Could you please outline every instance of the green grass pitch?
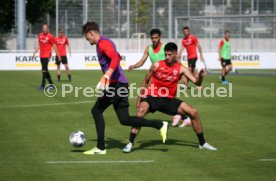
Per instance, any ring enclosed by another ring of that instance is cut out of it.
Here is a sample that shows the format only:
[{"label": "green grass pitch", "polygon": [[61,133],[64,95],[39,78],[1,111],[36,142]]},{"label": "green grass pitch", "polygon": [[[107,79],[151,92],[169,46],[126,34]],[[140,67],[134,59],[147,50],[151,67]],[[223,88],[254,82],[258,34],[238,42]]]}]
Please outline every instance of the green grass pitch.
[{"label": "green grass pitch", "polygon": [[[198,109],[203,123],[205,136],[208,142],[217,147],[220,151],[214,152],[198,149],[196,136],[191,127],[185,128],[170,128],[167,144],[161,144],[161,138],[158,131],[150,128],[143,128],[136,140],[135,149],[131,154],[124,154],[121,150],[127,141],[130,128],[120,125],[112,107],[105,111],[107,155],[88,156],[81,154],[83,150],[91,149],[96,143],[96,138],[94,122],[89,112],[96,98],[86,98],[81,95],[77,98],[72,94],[62,99],[60,91],[56,97],[48,98],[40,91],[36,90],[41,80],[41,71],[0,71],[0,78],[1,85],[0,94],[0,180],[14,181],[29,180],[59,181],[114,180],[158,180],[170,181],[174,180],[203,181],[208,180],[212,181],[231,180],[243,181],[248,180],[276,180],[276,76],[229,76],[229,80],[233,83],[233,98],[181,98]],[[73,86],[95,86],[102,74],[98,71],[72,71]],[[85,133],[88,141],[84,147],[77,149],[72,147],[69,143],[68,136],[73,130],[80,130]],[[145,71],[126,72],[129,82],[135,82],[140,84],[145,75]],[[209,75],[204,81],[204,85],[208,86],[212,82],[219,86],[218,75]],[[154,118],[171,121],[171,116],[167,116],[161,113],[147,115],[149,119]],[[130,114],[135,115],[135,99],[130,99]],[[112,161],[148,161],[153,161],[148,163],[118,162]],[[48,163],[52,161],[63,161],[66,163]],[[60,83],[56,83],[58,89],[62,88]],[[56,80],[53,70],[50,75]],[[62,79],[67,79],[63,71]],[[263,162],[259,159],[269,159]],[[97,161],[91,163],[82,161]],[[81,161],[77,163],[71,161]],[[73,102],[82,102],[78,104]]]}]

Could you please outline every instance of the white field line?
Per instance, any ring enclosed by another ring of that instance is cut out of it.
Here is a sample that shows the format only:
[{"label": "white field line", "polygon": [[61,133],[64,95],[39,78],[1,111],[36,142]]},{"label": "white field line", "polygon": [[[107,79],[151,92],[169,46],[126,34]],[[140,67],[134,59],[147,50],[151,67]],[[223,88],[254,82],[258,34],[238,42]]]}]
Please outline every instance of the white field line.
[{"label": "white field line", "polygon": [[257,161],[276,161],[276,159],[260,159]]},{"label": "white field line", "polygon": [[122,163],[153,163],[156,161],[152,160],[134,160],[130,161],[124,160],[120,160],[116,161],[47,161],[44,163],[49,164],[105,164]]},{"label": "white field line", "polygon": [[52,106],[68,105],[73,104],[83,104],[95,102],[96,101],[81,101],[77,102],[70,102],[58,103],[54,103],[38,104],[34,104],[18,105],[1,105],[0,108],[18,108],[33,107],[37,107]]}]

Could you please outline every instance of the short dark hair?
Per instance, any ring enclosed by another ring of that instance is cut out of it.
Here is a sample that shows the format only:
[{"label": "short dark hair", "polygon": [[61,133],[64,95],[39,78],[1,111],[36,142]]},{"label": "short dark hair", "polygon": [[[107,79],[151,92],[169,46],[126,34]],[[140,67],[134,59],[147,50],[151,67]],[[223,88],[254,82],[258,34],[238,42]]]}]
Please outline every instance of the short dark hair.
[{"label": "short dark hair", "polygon": [[64,32],[64,29],[63,28],[59,28],[58,31],[59,32]]},{"label": "short dark hair", "polygon": [[230,33],[229,30],[226,30],[225,33],[226,35],[226,33]]},{"label": "short dark hair", "polygon": [[185,26],[184,28],[183,26],[183,31],[185,30],[189,30],[191,29],[187,26]]},{"label": "short dark hair", "polygon": [[178,50],[178,48],[176,44],[172,42],[170,42],[166,44],[164,48],[165,51],[173,51],[177,52]]},{"label": "short dark hair", "polygon": [[150,36],[154,35],[155,34],[159,34],[157,35],[161,36],[161,31],[158,29],[152,29],[150,32]]},{"label": "short dark hair", "polygon": [[96,22],[92,21],[94,22],[87,22],[87,23],[83,25],[82,30],[82,35],[85,35],[87,32],[92,31],[100,32],[99,26]]}]

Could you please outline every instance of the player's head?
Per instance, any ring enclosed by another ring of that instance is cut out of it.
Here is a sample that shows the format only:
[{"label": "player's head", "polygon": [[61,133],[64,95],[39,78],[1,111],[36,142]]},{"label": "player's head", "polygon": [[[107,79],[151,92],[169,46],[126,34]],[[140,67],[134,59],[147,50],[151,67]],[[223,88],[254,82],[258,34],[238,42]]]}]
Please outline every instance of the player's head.
[{"label": "player's head", "polygon": [[183,28],[183,34],[186,38],[187,37],[190,35],[190,28],[186,26],[184,27]]},{"label": "player's head", "polygon": [[47,32],[48,34],[49,30],[48,24],[44,23],[42,26],[42,32],[46,34]]},{"label": "player's head", "polygon": [[227,29],[224,34],[225,39],[229,39],[230,35],[230,33]]},{"label": "player's head", "polygon": [[150,35],[152,42],[153,46],[156,47],[157,47],[160,42],[161,35],[161,31],[158,29],[153,29],[150,31]]},{"label": "player's head", "polygon": [[95,22],[87,22],[87,23],[83,25],[82,30],[82,35],[86,37],[87,41],[92,45],[96,44],[100,36],[100,30],[98,24]]},{"label": "player's head", "polygon": [[176,44],[172,42],[170,42],[166,44],[164,48],[165,53],[166,63],[171,64],[175,62],[176,60],[177,62],[177,54],[178,48]]},{"label": "player's head", "polygon": [[64,29],[63,28],[59,28],[58,32],[58,36],[62,37],[63,35],[64,37]]}]

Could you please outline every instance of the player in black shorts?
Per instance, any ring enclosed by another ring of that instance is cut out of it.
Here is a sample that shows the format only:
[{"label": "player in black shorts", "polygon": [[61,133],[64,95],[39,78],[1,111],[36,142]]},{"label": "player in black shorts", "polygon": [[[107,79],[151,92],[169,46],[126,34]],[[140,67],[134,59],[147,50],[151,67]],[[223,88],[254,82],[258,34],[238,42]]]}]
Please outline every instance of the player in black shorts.
[{"label": "player in black shorts", "polygon": [[[177,115],[175,114],[185,115],[191,117],[192,125],[197,135],[199,142],[199,148],[201,149],[214,150],[218,150],[206,142],[203,134],[203,130],[199,116],[198,111],[190,105],[176,98],[177,86],[180,76],[184,75],[195,84],[200,87],[205,74],[205,70],[203,69],[199,72],[197,77],[194,76],[189,69],[181,65],[181,63],[177,61],[177,45],[174,43],[169,43],[164,47],[166,60],[158,62],[153,63],[144,80],[142,84],[143,90],[139,96],[137,100],[138,110],[138,117],[144,117],[148,113],[158,111],[170,115]],[[137,134],[131,132],[130,135],[128,144],[124,147],[123,152],[130,153],[133,146],[134,140]]]},{"label": "player in black shorts", "polygon": [[71,55],[71,50],[67,36],[64,35],[64,30],[61,28],[60,27],[58,34],[58,35],[55,39],[55,43],[57,46],[57,48],[61,57],[61,61],[59,61],[56,57],[57,73],[58,82],[60,82],[61,73],[60,68],[60,64],[61,62],[64,66],[65,67],[69,82],[71,82],[71,73],[68,65],[67,56],[66,47],[68,47],[70,57]]}]

